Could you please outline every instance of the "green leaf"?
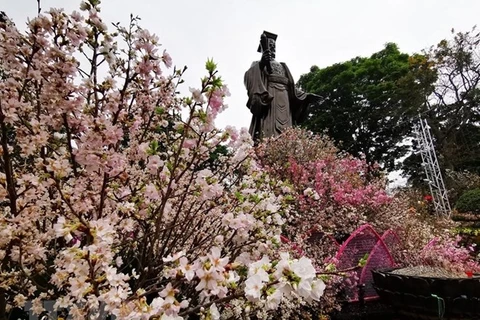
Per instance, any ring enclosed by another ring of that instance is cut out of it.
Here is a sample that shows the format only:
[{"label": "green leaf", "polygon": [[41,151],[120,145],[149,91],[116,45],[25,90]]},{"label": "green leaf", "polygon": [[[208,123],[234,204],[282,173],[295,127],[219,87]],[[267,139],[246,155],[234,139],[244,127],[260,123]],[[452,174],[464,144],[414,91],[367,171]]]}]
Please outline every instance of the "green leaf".
[{"label": "green leaf", "polygon": [[223,84],[222,81],[221,77],[214,77],[212,81],[212,86],[215,88],[221,88]]},{"label": "green leaf", "polygon": [[165,109],[162,107],[156,107],[155,109],[155,113],[158,115],[162,115],[164,113]]},{"label": "green leaf", "polygon": [[358,266],[363,267],[365,267],[366,264],[368,259],[369,255],[367,252],[359,261]]},{"label": "green leaf", "polygon": [[154,140],[150,142],[149,146],[149,150],[146,152],[151,155],[157,154],[156,153],[157,151],[159,146],[158,141]]},{"label": "green leaf", "polygon": [[207,120],[207,113],[202,110],[199,110],[197,114],[199,118],[202,122],[206,122]]},{"label": "green leaf", "polygon": [[335,264],[331,263],[327,265],[325,269],[325,270],[329,272],[333,272],[336,271],[336,267]]},{"label": "green leaf", "polygon": [[240,192],[236,191],[238,192],[235,192],[235,196],[240,202],[244,202],[245,199],[244,194],[243,196]]},{"label": "green leaf", "polygon": [[206,70],[211,74],[216,70],[217,66],[214,62],[213,59],[207,59],[206,66]]}]

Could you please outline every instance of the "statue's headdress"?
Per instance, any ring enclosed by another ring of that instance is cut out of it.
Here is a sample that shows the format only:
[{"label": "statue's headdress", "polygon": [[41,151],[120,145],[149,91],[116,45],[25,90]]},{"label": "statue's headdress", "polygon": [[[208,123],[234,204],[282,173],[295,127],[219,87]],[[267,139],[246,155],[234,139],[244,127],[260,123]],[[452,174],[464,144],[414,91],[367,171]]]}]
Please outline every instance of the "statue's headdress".
[{"label": "statue's headdress", "polygon": [[277,37],[277,35],[269,32],[265,30],[261,36],[260,42],[259,46],[257,50],[258,52],[262,52],[262,49],[266,47],[267,41],[267,39],[272,39],[276,41]]}]

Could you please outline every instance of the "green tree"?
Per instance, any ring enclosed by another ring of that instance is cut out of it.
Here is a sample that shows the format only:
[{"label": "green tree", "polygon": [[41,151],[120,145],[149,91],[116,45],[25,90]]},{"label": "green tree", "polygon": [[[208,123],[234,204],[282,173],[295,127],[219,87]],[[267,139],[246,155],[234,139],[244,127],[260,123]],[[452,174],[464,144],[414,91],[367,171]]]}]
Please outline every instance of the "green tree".
[{"label": "green tree", "polygon": [[383,169],[390,171],[396,168],[395,161],[406,154],[410,148],[408,145],[402,145],[402,141],[411,133],[413,121],[418,113],[424,100],[425,90],[429,90],[432,80],[432,75],[426,72],[420,72],[424,65],[418,62],[424,60],[421,55],[411,56],[401,52],[396,44],[388,42],[383,49],[369,57],[359,57],[321,69],[315,66],[311,68],[310,72],[302,76],[299,81],[300,87],[306,91],[315,93],[324,97],[324,102],[312,108],[308,118],[304,125],[307,129],[317,132],[326,132],[337,144],[340,148],[356,156],[363,155],[369,164],[379,163]]},{"label": "green tree", "polygon": [[430,49],[428,56],[433,62],[438,73],[438,77],[433,94],[428,101],[430,111],[428,115],[433,133],[436,137],[438,150],[442,157],[444,167],[456,171],[465,170],[480,173],[480,70],[480,34],[474,29],[470,32],[461,32],[454,34],[452,41],[442,40],[437,46]]},{"label": "green tree", "polygon": [[[480,34],[473,29],[469,32],[460,32],[456,33],[452,29],[453,37],[449,40],[443,40],[423,52],[425,59],[416,63],[420,70],[419,74],[425,74],[426,69],[430,73],[435,73],[435,79],[431,92],[425,91],[424,104],[422,116],[428,120],[440,165],[443,171],[456,172],[465,171],[480,174],[480,61]],[[409,176],[411,184],[418,185],[421,180],[417,174],[421,172],[420,159],[415,155],[411,155],[403,164],[404,173]],[[455,181],[447,180],[447,188],[454,188]]]}]

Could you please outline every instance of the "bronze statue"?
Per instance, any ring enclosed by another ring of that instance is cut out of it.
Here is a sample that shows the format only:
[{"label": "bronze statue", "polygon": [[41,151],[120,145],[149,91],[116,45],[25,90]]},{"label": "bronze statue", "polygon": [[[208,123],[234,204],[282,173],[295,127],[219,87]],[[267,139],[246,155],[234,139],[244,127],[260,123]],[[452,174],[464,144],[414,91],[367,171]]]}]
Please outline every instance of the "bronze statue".
[{"label": "bronze statue", "polygon": [[284,129],[300,123],[308,116],[308,106],[321,100],[318,95],[305,93],[296,88],[293,78],[286,64],[275,60],[276,46],[276,41],[277,35],[264,31],[261,37],[258,52],[262,52],[262,56],[260,61],[253,62],[249,70],[245,73],[244,82],[248,95],[248,99],[247,106],[250,110],[252,114],[252,119],[249,131],[254,141],[258,141],[264,138],[274,137],[280,134]]}]

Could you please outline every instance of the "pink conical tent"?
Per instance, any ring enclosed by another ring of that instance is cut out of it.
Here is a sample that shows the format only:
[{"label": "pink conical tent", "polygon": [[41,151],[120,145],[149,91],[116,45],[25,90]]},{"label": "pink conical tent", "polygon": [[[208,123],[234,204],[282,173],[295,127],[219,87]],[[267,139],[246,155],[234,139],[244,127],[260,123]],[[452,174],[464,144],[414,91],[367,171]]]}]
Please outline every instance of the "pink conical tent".
[{"label": "pink conical tent", "polygon": [[390,229],[386,231],[385,231],[381,238],[384,242],[385,244],[388,248],[390,252],[391,253],[400,248],[401,244],[400,240],[397,234],[391,229]]},{"label": "pink conical tent", "polygon": [[[368,255],[367,261],[363,267],[357,270],[353,271],[351,276],[346,279],[351,284],[345,288],[347,296],[350,301],[359,301],[357,284],[364,285],[364,299],[369,299],[376,298],[377,294],[373,286],[372,270],[382,268],[395,267],[395,262],[391,252],[398,250],[400,243],[399,238],[393,230],[387,230],[381,237],[368,223],[361,226],[353,232],[345,242],[341,245],[330,235],[313,228],[304,235],[303,240],[313,245],[317,242],[328,241],[332,246],[333,250],[338,249],[334,259],[337,261],[337,270],[344,270],[357,267],[362,258]],[[301,255],[305,253],[297,244],[293,243],[285,237],[281,236],[282,242],[291,246],[291,248]]]},{"label": "pink conical tent", "polygon": [[336,256],[338,262],[337,269],[342,270],[352,268],[358,265],[359,261],[368,254],[368,257],[365,266],[357,271],[347,280],[351,283],[350,288],[347,288],[347,296],[352,301],[358,301],[358,290],[356,285],[360,284],[364,285],[364,299],[376,298],[377,294],[373,287],[372,270],[380,268],[395,267],[395,262],[391,254],[391,250],[395,250],[400,243],[396,234],[391,230],[386,231],[381,237],[369,224],[365,224],[353,232],[340,248]]},{"label": "pink conical tent", "polygon": [[373,286],[373,279],[372,270],[380,268],[387,268],[395,266],[395,262],[391,254],[391,250],[397,248],[400,242],[397,236],[393,230],[387,230],[377,242],[371,251],[367,260],[366,264],[362,269],[359,281],[359,283],[364,285],[364,295],[365,299],[375,298],[378,296]]},{"label": "pink conical tent", "polygon": [[[368,224],[363,225],[353,232],[340,248],[335,258],[338,261],[337,266],[338,271],[356,267],[361,259],[367,254],[370,254],[372,250],[379,241],[383,242],[377,232]],[[355,272],[347,281],[351,282],[350,288],[347,288],[347,297],[353,301],[358,300],[358,291],[356,287],[357,282],[361,274],[361,269]]]}]

